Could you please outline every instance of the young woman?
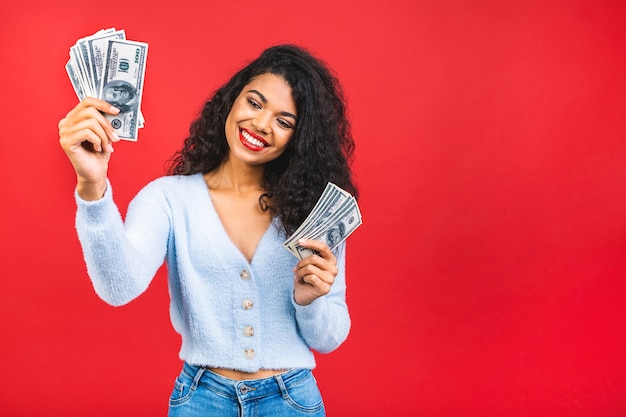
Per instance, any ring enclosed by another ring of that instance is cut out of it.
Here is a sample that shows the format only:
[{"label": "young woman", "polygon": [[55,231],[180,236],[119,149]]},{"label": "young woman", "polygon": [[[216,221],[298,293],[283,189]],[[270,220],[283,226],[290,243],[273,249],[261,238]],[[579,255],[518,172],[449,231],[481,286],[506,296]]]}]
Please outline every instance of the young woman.
[{"label": "young woman", "polygon": [[77,173],[77,228],[91,280],[98,295],[113,306],[128,303],[144,291],[163,262],[167,262],[171,322],[183,339],[179,357],[184,361],[182,371],[176,379],[169,404],[169,415],[263,416],[326,415],[322,399],[311,370],[316,365],[311,349],[324,353],[334,350],[346,339],[351,324],[345,299],[345,244],[332,252],[324,242],[304,240],[298,243],[319,253],[299,261],[281,245],[306,217],[329,181],[357,196],[350,169],[354,146],[340,84],[326,66],[308,52],[293,45],[279,45],[266,50],[255,60],[238,72],[206,102],[200,115],[191,125],[189,136],[173,160],[170,175],[157,179],[143,188],[131,202],[124,222],[112,198],[112,187],[107,178],[107,166],[117,138],[102,113],[114,114],[120,111],[107,102],[91,98],[84,99],[59,122],[60,143]]}]

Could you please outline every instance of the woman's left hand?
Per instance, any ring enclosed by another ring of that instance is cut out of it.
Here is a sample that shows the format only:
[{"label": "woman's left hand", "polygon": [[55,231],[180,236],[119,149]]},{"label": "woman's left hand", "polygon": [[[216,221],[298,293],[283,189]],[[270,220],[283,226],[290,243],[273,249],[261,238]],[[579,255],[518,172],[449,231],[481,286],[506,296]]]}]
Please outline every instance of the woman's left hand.
[{"label": "woman's left hand", "polygon": [[318,298],[323,296],[329,293],[338,272],[337,265],[337,260],[329,248],[324,242],[312,240],[301,239],[298,243],[303,246],[318,252],[301,260],[300,260],[294,269],[295,274],[294,281],[294,295],[296,303],[300,305],[308,305]]}]

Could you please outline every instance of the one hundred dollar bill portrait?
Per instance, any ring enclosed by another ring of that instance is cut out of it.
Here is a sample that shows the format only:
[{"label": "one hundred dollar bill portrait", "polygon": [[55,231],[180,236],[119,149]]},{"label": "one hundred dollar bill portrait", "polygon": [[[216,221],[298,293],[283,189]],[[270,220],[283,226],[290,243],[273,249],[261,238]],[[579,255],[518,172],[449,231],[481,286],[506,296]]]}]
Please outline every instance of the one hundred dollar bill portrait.
[{"label": "one hundred dollar bill portrait", "polygon": [[103,99],[112,105],[120,109],[120,113],[126,113],[134,110],[137,108],[138,100],[137,92],[133,85],[123,80],[114,80],[104,85],[102,93]]},{"label": "one hundred dollar bill portrait", "polygon": [[343,239],[345,235],[346,228],[343,222],[340,222],[328,230],[326,237],[327,242],[328,246],[332,248],[340,243]]}]

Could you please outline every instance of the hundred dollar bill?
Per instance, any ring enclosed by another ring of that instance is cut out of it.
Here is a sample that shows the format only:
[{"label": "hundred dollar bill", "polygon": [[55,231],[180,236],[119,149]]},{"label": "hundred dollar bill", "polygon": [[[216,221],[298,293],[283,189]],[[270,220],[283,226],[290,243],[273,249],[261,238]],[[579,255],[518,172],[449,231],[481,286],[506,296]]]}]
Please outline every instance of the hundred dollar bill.
[{"label": "hundred dollar bill", "polygon": [[339,221],[346,217],[349,213],[353,212],[356,206],[356,202],[351,195],[348,200],[344,201],[341,205],[337,210],[333,211],[331,215],[327,217],[321,222],[320,222],[314,227],[310,229],[307,232],[311,237],[316,239],[320,237],[324,234]]},{"label": "hundred dollar bill", "polygon": [[311,231],[316,228],[336,211],[350,195],[336,185],[329,182],[325,188],[322,194],[313,208],[310,213],[301,225],[283,245],[297,255],[295,248],[296,241],[304,236],[311,236]]},{"label": "hundred dollar bill", "polygon": [[[327,206],[330,196],[334,191],[331,183],[328,183],[321,195],[307,217],[303,222],[283,244],[285,248],[293,252],[292,247],[295,241],[302,237],[306,230],[308,230],[326,210],[325,207]],[[294,252],[296,256],[298,255]]]},{"label": "hundred dollar bill", "polygon": [[[99,87],[101,83],[109,40],[113,40],[117,39],[126,40],[125,30],[116,30],[112,28],[110,29],[102,30],[91,36],[84,38],[84,42],[86,43],[88,66],[90,70],[89,77],[90,80],[94,86],[94,91],[99,91]],[[139,108],[139,113],[138,122],[139,128],[143,128],[144,124],[144,119]]]},{"label": "hundred dollar bill", "polygon": [[[101,93],[102,77],[107,64],[106,60],[106,56],[109,44],[109,40],[116,39],[126,40],[125,31],[112,28],[103,29],[89,36],[80,39],[71,47],[69,52],[70,58],[65,68],[73,88],[77,96],[81,101],[88,97],[102,98]],[[144,118],[138,105],[137,126],[142,129],[144,123]],[[118,121],[125,122],[128,118],[128,114],[123,117],[118,118]]]},{"label": "hundred dollar bill", "polygon": [[86,94],[79,79],[75,69],[74,64],[71,58],[67,63],[65,67],[75,92],[81,102],[86,96]]},{"label": "hundred dollar bill", "polygon": [[91,84],[88,80],[88,76],[80,51],[80,47],[77,45],[75,45],[70,48],[70,61],[72,65],[76,79],[80,82],[81,88],[84,92],[86,96],[96,96],[96,91],[91,88]]},{"label": "hundred dollar bill", "polygon": [[283,244],[297,259],[302,259],[316,252],[298,244],[299,238],[306,238],[325,242],[331,250],[336,249],[356,228],[362,224],[362,217],[357,203],[354,197],[334,184],[329,183],[312,210],[303,223]]},{"label": "hundred dollar bill", "polygon": [[[326,222],[322,228],[317,230],[309,239],[325,242],[331,250],[336,249],[356,228],[362,224],[362,219],[358,205],[351,199],[352,204],[348,204],[339,212],[333,218]],[[292,249],[296,252],[299,258],[302,259],[315,253],[313,250],[301,246],[296,242]]]},{"label": "hundred dollar bill", "polygon": [[81,101],[88,96],[96,97],[97,92],[97,84],[92,81],[91,71],[87,71],[91,66],[91,60],[89,59],[85,43],[89,38],[102,35],[106,30],[101,30],[95,34],[88,37],[79,39],[70,49],[69,53],[70,57],[69,61],[66,65],[66,70],[76,93]]},{"label": "hundred dollar bill", "polygon": [[87,48],[86,42],[86,38],[81,38],[83,39],[79,39],[74,47],[74,51],[80,63],[81,73],[83,74],[84,80],[86,83],[86,90],[93,96],[97,90],[97,86],[91,76],[92,70]]},{"label": "hundred dollar bill", "polygon": [[[106,58],[109,40],[119,39],[124,40],[126,39],[124,30],[119,30],[115,31],[101,31],[89,37],[85,38],[86,49],[87,53],[87,60],[89,64],[90,71],[90,77],[94,85],[99,89],[104,69],[104,61]],[[96,88],[93,89],[97,92]]]},{"label": "hundred dollar bill", "polygon": [[140,107],[144,83],[144,79],[148,47],[147,43],[117,39],[119,40],[108,40],[108,44],[104,62],[104,70],[100,84],[98,97],[121,109],[117,115],[104,115],[110,122],[116,133],[121,139],[136,141],[140,124]]}]

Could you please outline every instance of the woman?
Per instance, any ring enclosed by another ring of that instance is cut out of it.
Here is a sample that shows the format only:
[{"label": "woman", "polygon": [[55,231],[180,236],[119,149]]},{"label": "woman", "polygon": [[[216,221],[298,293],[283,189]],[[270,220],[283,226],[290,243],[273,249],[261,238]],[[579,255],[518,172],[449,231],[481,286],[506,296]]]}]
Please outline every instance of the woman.
[{"label": "woman", "polygon": [[325,415],[322,399],[311,370],[316,365],[311,349],[325,354],[337,348],[349,334],[350,320],[345,300],[345,245],[332,253],[323,241],[302,240],[298,243],[319,253],[298,261],[281,244],[304,220],[329,180],[356,196],[349,165],[354,149],[340,84],[323,63],[303,49],[287,44],[266,49],[258,58],[239,71],[206,102],[200,115],[191,125],[189,137],[175,157],[168,176],[157,179],[142,189],[129,205],[125,223],[112,199],[112,188],[107,179],[107,166],[117,138],[102,113],[114,114],[119,111],[106,102],[89,98],[78,104],[59,124],[60,143],[76,170],[77,229],[90,275],[97,294],[109,304],[122,305],[141,295],[163,262],[167,262],[171,322],[182,338],[180,357],[184,362],[169,402],[169,416],[222,415]]}]

